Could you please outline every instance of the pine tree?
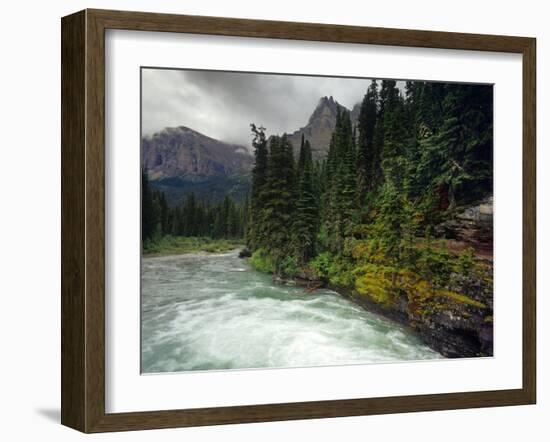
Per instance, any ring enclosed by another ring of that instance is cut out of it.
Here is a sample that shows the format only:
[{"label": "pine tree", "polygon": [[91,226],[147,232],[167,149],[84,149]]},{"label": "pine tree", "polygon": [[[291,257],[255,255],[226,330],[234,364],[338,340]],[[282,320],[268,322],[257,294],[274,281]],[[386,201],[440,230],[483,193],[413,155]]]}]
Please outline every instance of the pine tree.
[{"label": "pine tree", "polygon": [[313,181],[313,164],[310,143],[302,140],[297,168],[298,182],[297,198],[294,221],[292,225],[293,236],[292,239],[294,251],[299,265],[304,265],[314,256],[318,222],[317,218],[318,210]]},{"label": "pine tree", "polygon": [[303,132],[302,134],[298,160],[296,165],[297,177],[299,179],[300,172],[301,174],[304,169],[304,167],[306,160],[306,156],[305,158],[306,153],[305,148],[305,138]]},{"label": "pine tree", "polygon": [[251,211],[250,204],[249,194],[247,192],[244,203],[241,209],[241,217],[239,237],[245,237],[245,240],[249,229],[249,223]]},{"label": "pine tree", "polygon": [[142,169],[142,180],[141,184],[142,198],[142,241],[150,240],[154,238],[154,236],[158,235],[160,228],[160,208],[158,202],[154,197],[154,193],[150,186],[146,171]]},{"label": "pine tree", "polygon": [[[238,235],[245,224],[248,246],[254,251],[262,248],[275,264],[275,273],[284,273],[290,259],[303,268],[317,253],[328,252],[353,264],[358,244],[379,256],[385,256],[385,265],[392,268],[394,281],[401,268],[414,268],[416,237],[424,228],[446,219],[445,210],[492,191],[492,90],[487,87],[420,82],[406,82],[403,96],[395,81],[385,80],[379,85],[373,80],[364,96],[356,129],[351,123],[349,112],[339,107],[326,158],[313,162],[309,141],[302,137],[298,159],[294,165],[291,145],[285,137],[274,136],[267,140],[262,128],[252,126],[256,162],[253,172],[250,199],[242,208],[228,202],[205,211],[204,218],[212,221],[214,235]],[[225,230],[220,231],[220,225],[225,222]],[[362,244],[355,239],[367,240]]]},{"label": "pine tree", "polygon": [[268,150],[267,141],[264,128],[251,124],[251,129],[254,136],[252,144],[254,148],[255,163],[252,172],[252,181],[248,227],[246,235],[246,241],[249,248],[253,250],[267,245],[262,218],[262,211],[265,206],[266,187],[268,176]]},{"label": "pine tree", "polygon": [[164,192],[157,192],[157,198],[159,203],[160,209],[160,215],[161,231],[162,235],[166,235],[170,233],[170,228],[169,209]]},{"label": "pine tree", "polygon": [[357,127],[358,131],[357,148],[357,194],[359,205],[365,201],[366,193],[373,190],[376,184],[376,179],[377,173],[376,169],[377,157],[377,152],[374,144],[375,130],[377,119],[377,105],[378,97],[377,84],[376,80],[372,80],[371,84],[368,89],[361,104]]},{"label": "pine tree", "polygon": [[382,166],[385,182],[390,181],[400,192],[402,191],[407,167],[405,154],[406,150],[407,135],[405,123],[405,114],[403,98],[400,94],[395,81],[391,80],[384,80],[382,83],[381,97],[383,97],[383,115],[382,120],[384,135],[382,153]]},{"label": "pine tree", "polygon": [[326,190],[323,200],[323,213],[322,234],[324,246],[336,253],[340,253],[343,249],[345,236],[351,234],[356,206],[356,169],[355,146],[352,127],[349,112],[338,110],[335,129],[331,138],[326,167]]},{"label": "pine tree", "polygon": [[290,246],[291,242],[291,226],[294,215],[295,201],[295,173],[292,147],[285,134],[281,137],[275,136],[271,137],[268,161],[268,170],[265,194],[265,206],[261,213],[260,223],[265,231],[265,243],[269,250],[277,273],[281,273],[281,267],[283,259],[291,254]]},{"label": "pine tree", "polygon": [[457,205],[457,197],[468,198],[492,190],[492,176],[491,172],[493,139],[492,134],[492,90],[486,88],[482,90],[474,85],[453,85],[447,87],[447,92],[443,101],[443,115],[441,125],[436,132],[422,141],[422,154],[419,161],[418,172],[420,182],[425,186],[434,188],[440,198],[440,208],[451,210]]},{"label": "pine tree", "polygon": [[356,189],[357,184],[356,163],[356,152],[355,139],[352,128],[350,116],[349,112],[345,112],[343,116],[344,122],[345,137],[343,141],[342,154],[343,156],[341,164],[341,186],[340,203],[342,230],[342,238],[351,236],[353,225],[355,221],[355,215],[357,206]]},{"label": "pine tree", "polygon": [[376,220],[374,224],[374,232],[384,254],[385,254],[388,265],[392,267],[392,282],[395,286],[396,277],[400,269],[404,267],[407,261],[412,244],[412,240],[413,234],[411,224],[411,213],[408,202],[405,196],[401,194],[393,182],[387,181],[382,186],[378,200],[378,212]]}]

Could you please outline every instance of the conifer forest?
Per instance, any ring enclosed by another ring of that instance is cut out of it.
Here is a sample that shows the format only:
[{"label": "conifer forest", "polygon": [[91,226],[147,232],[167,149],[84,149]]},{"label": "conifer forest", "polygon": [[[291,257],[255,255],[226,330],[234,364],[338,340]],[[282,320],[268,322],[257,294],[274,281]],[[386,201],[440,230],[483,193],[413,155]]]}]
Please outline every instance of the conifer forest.
[{"label": "conifer forest", "polygon": [[334,103],[334,123],[328,135],[326,151],[320,152],[318,138],[306,129],[292,133],[274,133],[260,121],[250,121],[250,164],[245,192],[230,192],[216,199],[191,189],[174,202],[159,181],[155,183],[146,165],[142,170],[142,252],[160,251],[166,242],[201,238],[208,243],[225,241],[227,251],[239,247],[241,260],[258,274],[267,275],[280,287],[298,287],[305,296],[316,296],[324,290],[331,290],[367,311],[406,327],[430,349],[443,357],[493,356],[492,315],[493,88],[489,85],[415,81],[371,80],[353,110]]}]

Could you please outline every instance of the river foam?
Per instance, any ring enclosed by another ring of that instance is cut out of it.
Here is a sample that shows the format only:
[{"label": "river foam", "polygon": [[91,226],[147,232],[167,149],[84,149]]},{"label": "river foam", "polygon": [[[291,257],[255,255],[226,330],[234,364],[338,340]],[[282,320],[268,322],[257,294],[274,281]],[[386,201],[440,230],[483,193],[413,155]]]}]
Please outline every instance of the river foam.
[{"label": "river foam", "polygon": [[348,300],[329,290],[319,290],[312,294],[300,288],[273,284],[270,277],[253,271],[234,253],[219,255],[185,255],[173,257],[143,259],[142,272],[142,373],[152,373],[197,370],[318,366],[432,359],[442,357],[427,347],[409,330],[386,319],[370,313]]}]

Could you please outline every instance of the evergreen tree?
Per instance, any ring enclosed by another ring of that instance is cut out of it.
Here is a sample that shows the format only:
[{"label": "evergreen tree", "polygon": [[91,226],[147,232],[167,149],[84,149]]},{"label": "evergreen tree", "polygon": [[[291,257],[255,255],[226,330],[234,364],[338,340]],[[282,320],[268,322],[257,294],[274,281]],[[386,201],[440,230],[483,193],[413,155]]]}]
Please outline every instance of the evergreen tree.
[{"label": "evergreen tree", "polygon": [[303,172],[305,163],[306,161],[305,138],[303,132],[302,134],[298,160],[296,165],[297,177],[299,180],[299,174]]},{"label": "evergreen tree", "polygon": [[142,169],[142,179],[141,183],[142,197],[142,226],[141,230],[142,236],[142,241],[150,240],[159,233],[160,228],[159,224],[160,220],[160,207],[157,200],[154,197],[154,193],[150,186],[146,171]]},{"label": "evergreen tree", "polygon": [[254,251],[262,248],[279,274],[286,272],[289,260],[303,268],[318,253],[327,251],[343,260],[356,260],[356,239],[369,239],[368,252],[384,256],[387,265],[392,268],[394,280],[401,269],[408,266],[413,269],[418,252],[415,248],[415,235],[444,218],[445,211],[471,199],[479,198],[492,190],[492,90],[486,87],[420,82],[406,82],[403,94],[393,79],[380,82],[372,81],[362,101],[357,127],[353,128],[349,112],[339,107],[326,158],[313,162],[309,141],[302,137],[298,158],[295,165],[290,144],[285,136],[266,139],[263,128],[258,129],[252,124],[256,164],[253,170],[250,199],[242,208],[229,201],[204,214],[206,220],[211,212],[214,235],[238,235],[246,224],[247,245]]},{"label": "evergreen tree", "polygon": [[323,215],[322,234],[324,246],[336,253],[340,253],[343,249],[345,236],[351,233],[356,205],[356,169],[355,146],[352,127],[349,112],[338,110],[335,129],[331,138],[326,167],[326,190],[323,200]]},{"label": "evergreen tree", "polygon": [[373,80],[366,93],[361,104],[360,112],[357,125],[358,132],[357,149],[357,193],[359,205],[365,201],[366,193],[373,190],[376,183],[378,158],[374,143],[375,130],[377,119],[377,103],[378,99],[377,82]]},{"label": "evergreen tree", "polygon": [[266,239],[264,243],[269,249],[277,274],[282,272],[281,266],[283,259],[291,254],[290,246],[291,242],[291,226],[294,215],[295,201],[295,173],[292,147],[285,134],[281,137],[275,136],[271,137],[268,161],[268,172],[265,187],[265,208],[261,213],[260,223]]},{"label": "evergreen tree", "polygon": [[317,218],[318,210],[314,187],[314,173],[310,143],[302,140],[299,157],[299,161],[297,166],[298,182],[297,198],[294,221],[292,226],[293,236],[293,246],[299,265],[304,265],[314,256],[318,222]]},{"label": "evergreen tree", "polygon": [[349,111],[343,114],[344,124],[344,129],[346,134],[343,140],[342,153],[343,156],[340,168],[340,191],[341,201],[340,209],[341,213],[342,237],[351,236],[354,222],[357,205],[356,190],[357,192],[356,155],[355,136],[354,138]]},{"label": "evergreen tree", "polygon": [[251,129],[254,137],[252,142],[254,149],[255,163],[252,172],[252,181],[248,227],[246,237],[248,247],[253,250],[266,245],[262,219],[262,212],[266,203],[265,199],[268,174],[268,150],[267,141],[264,128],[251,124]]},{"label": "evergreen tree", "polygon": [[440,208],[451,210],[457,205],[457,196],[465,197],[479,196],[480,193],[492,190],[492,148],[493,144],[492,131],[492,89],[483,87],[483,92],[475,85],[453,85],[447,87],[447,93],[443,101],[443,116],[441,126],[436,132],[422,141],[422,155],[419,161],[418,172],[420,184],[435,189],[440,198]]},{"label": "evergreen tree", "polygon": [[160,215],[161,231],[162,235],[166,235],[170,233],[170,227],[169,210],[164,192],[158,192],[157,197],[160,209]]},{"label": "evergreen tree", "polygon": [[383,80],[382,85],[381,98],[382,96],[384,109],[382,122],[384,130],[384,136],[382,154],[382,166],[385,182],[391,182],[400,191],[402,190],[407,169],[406,158],[405,154],[407,137],[405,122],[405,115],[403,98],[400,94],[395,81],[391,80]]},{"label": "evergreen tree", "polygon": [[392,269],[392,282],[395,286],[395,280],[400,269],[406,264],[412,245],[412,240],[413,234],[411,226],[411,213],[408,202],[405,196],[400,193],[393,182],[388,181],[383,184],[381,189],[378,201],[378,212],[376,220],[374,224],[374,231],[379,244],[386,258],[388,264]]}]

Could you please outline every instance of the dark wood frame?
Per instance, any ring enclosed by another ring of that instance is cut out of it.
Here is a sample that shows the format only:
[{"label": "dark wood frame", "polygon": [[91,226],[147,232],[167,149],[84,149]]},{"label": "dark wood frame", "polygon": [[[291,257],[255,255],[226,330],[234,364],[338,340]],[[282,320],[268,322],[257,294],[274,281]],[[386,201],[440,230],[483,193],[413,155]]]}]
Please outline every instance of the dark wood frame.
[{"label": "dark wood frame", "polygon": [[[96,432],[332,417],[527,404],[534,404],[536,400],[536,163],[536,42],[534,38],[316,24],[100,10],[85,10],[62,18],[62,338],[62,423],[84,432]],[[105,145],[105,29],[120,29],[337,42],[517,53],[523,56],[523,385],[521,389],[309,402],[179,410],[105,414],[105,277],[104,260],[105,238],[105,173],[104,169]]]}]

